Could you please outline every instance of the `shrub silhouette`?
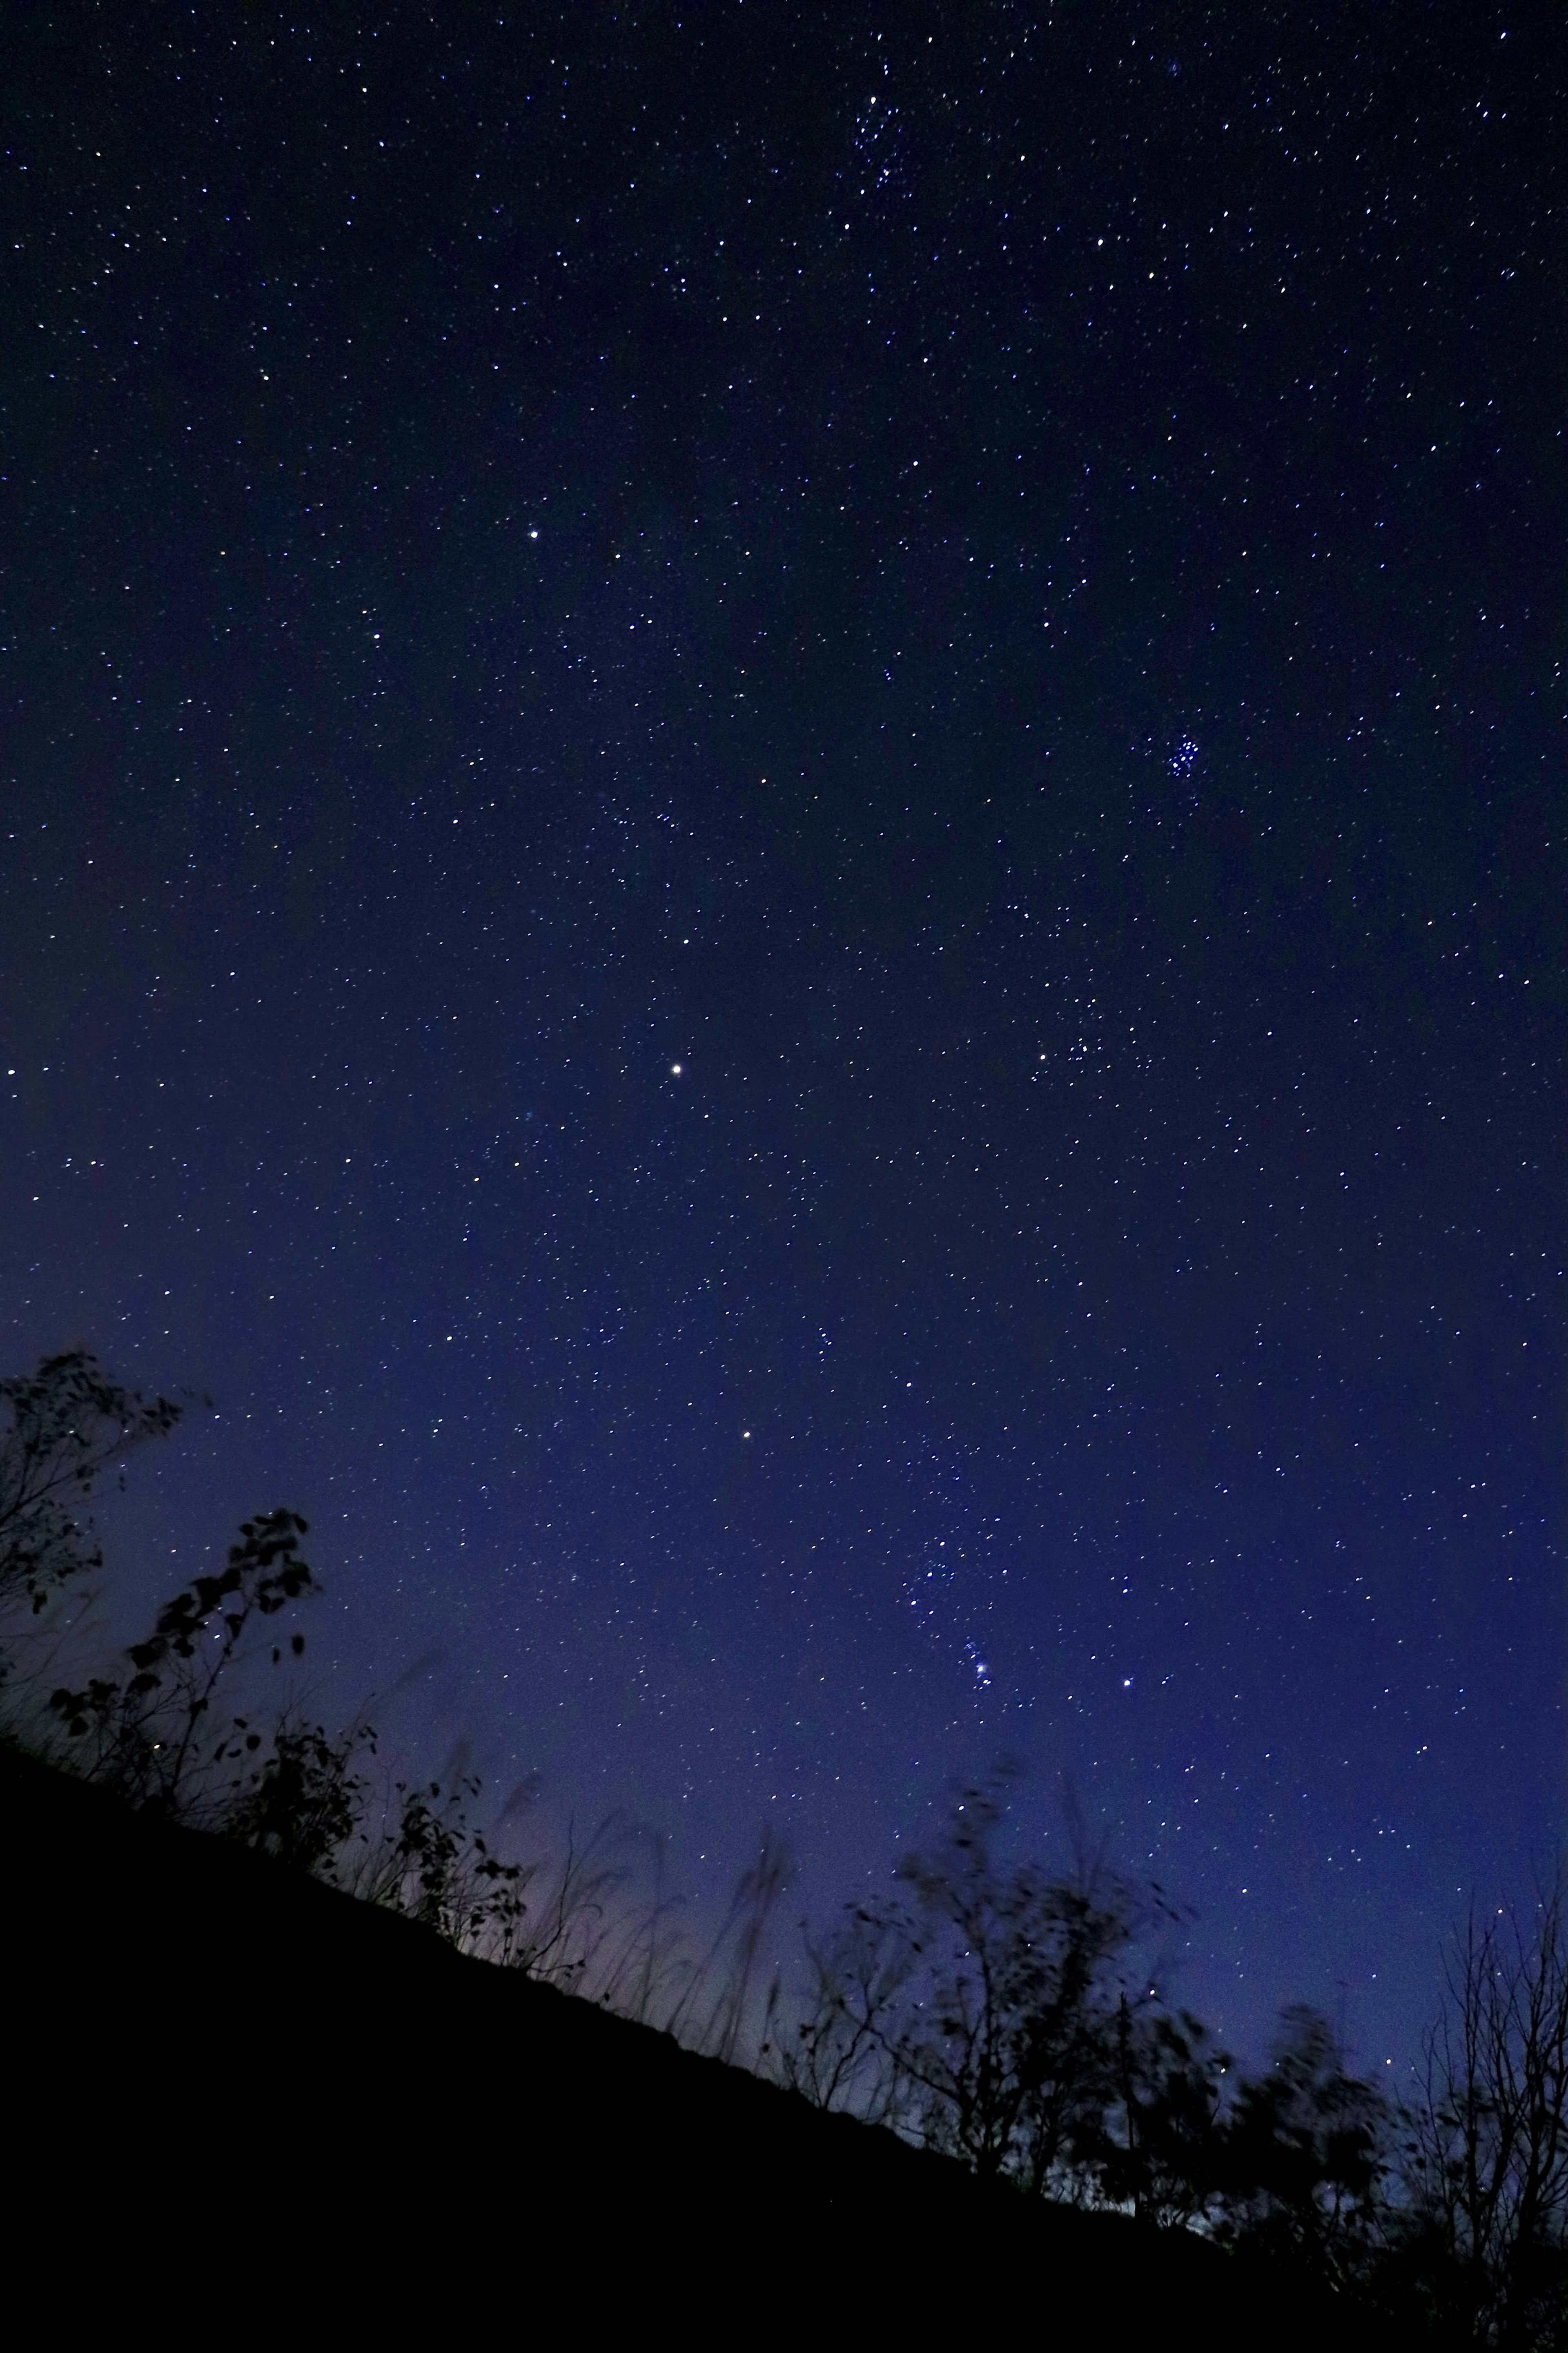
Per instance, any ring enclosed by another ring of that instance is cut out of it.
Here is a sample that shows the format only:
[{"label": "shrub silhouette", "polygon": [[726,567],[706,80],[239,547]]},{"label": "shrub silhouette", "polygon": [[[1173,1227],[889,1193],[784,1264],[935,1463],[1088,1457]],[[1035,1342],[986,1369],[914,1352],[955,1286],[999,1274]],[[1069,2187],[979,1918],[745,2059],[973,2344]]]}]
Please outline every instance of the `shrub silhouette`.
[{"label": "shrub silhouette", "polygon": [[235,1744],[242,1756],[263,1755],[259,1769],[234,1792],[220,1822],[226,1834],[290,1868],[322,1876],[354,1837],[364,1819],[369,1793],[367,1781],[354,1768],[368,1738],[358,1727],[334,1741],[321,1725],[279,1725],[268,1737],[252,1728],[247,1718],[235,1719]]},{"label": "shrub silhouette", "polygon": [[777,2046],[775,2070],[782,2083],[818,2108],[847,2112],[874,2125],[901,2127],[910,2121],[911,2103],[897,2061],[900,2002],[919,1957],[901,1917],[879,1907],[856,1905],[826,1937],[814,1937],[806,1923],[802,1931],[809,1974],[801,2016]]},{"label": "shrub silhouette", "polygon": [[[220,1574],[200,1577],[160,1609],[151,1635],[129,1647],[125,1679],[93,1677],[80,1690],[59,1685],[49,1695],[48,1707],[72,1741],[82,1745],[75,1767],[87,1778],[106,1783],[133,1806],[155,1808],[184,1821],[216,1827],[219,1803],[213,1783],[216,1769],[234,1754],[254,1753],[262,1739],[240,1718],[229,1733],[216,1731],[213,1702],[254,1620],[269,1619],[315,1586],[298,1546],[308,1524],[296,1514],[280,1508],[245,1523]],[[297,1659],[304,1650],[304,1636],[297,1630],[288,1638],[287,1652]],[[275,1666],[285,1654],[281,1641],[271,1650]]]}]

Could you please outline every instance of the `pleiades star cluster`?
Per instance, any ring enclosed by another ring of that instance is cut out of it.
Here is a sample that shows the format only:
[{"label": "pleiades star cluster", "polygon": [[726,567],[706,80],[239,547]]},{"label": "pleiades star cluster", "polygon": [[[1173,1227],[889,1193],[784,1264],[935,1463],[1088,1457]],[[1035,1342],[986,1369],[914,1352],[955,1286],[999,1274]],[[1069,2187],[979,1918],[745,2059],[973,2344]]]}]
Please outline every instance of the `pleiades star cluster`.
[{"label": "pleiades star cluster", "polygon": [[1553,12],[1476,5],[765,5],[286,11],[258,5],[30,7],[9,26],[4,94],[5,389],[0,550],[0,1321],[8,1373],[81,1340],[121,1379],[212,1396],[105,1504],[105,1630],[131,1632],[258,1507],[304,1510],[321,1578],[301,1704],[339,1721],[369,1705],[407,1757],[466,1748],[498,1792],[531,1772],[559,1814],[621,1806],[670,1835],[673,1878],[721,1897],[768,1819],[796,1850],[802,1911],[879,1883],[960,1777],[1018,1757],[1017,1840],[1065,1861],[1070,1817],[1194,1907],[1178,1994],[1247,2050],[1288,1999],[1325,2007],[1368,2067],[1410,2058],[1454,1914],[1522,1891],[1563,1836],[1561,1055],[1564,1006],[1564,47]]}]

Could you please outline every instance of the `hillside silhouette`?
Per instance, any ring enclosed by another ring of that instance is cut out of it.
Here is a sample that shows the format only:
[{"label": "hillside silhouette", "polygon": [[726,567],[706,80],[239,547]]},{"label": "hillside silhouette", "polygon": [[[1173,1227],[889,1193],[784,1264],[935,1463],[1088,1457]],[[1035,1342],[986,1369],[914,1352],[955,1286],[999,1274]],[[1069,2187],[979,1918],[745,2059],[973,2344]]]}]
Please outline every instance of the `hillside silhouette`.
[{"label": "hillside silhouette", "polygon": [[803,1925],[805,1981],[790,1989],[766,1947],[789,1857],[769,1833],[705,1955],[682,1946],[667,1894],[644,1908],[606,1835],[519,1861],[468,1819],[476,1778],[376,1779],[374,1728],[310,1724],[270,1676],[307,1647],[296,1616],[318,1591],[300,1514],[279,1508],[246,1520],[224,1558],[162,1603],[144,1638],[106,1659],[78,1599],[103,1560],[87,1508],[102,1472],[178,1425],[180,1407],[121,1388],[79,1349],[0,1384],[0,1683],[9,2219],[30,2282],[50,2281],[65,2318],[116,2325],[176,2289],[227,2312],[240,2293],[279,2323],[516,2321],[516,2297],[541,2290],[574,2328],[648,2328],[676,2312],[704,2334],[1029,2334],[1109,2346],[1488,2346],[1534,2353],[1568,2344],[1568,1881],[1543,1883],[1532,1905],[1476,1913],[1451,1938],[1414,2100],[1354,2074],[1332,2027],[1307,2005],[1287,2005],[1267,2067],[1249,2073],[1165,1992],[1153,1941],[1183,1910],[1085,1850],[1065,1876],[1001,1849],[1012,1767],[954,1790],[944,1831],[827,1924]]},{"label": "hillside silhouette", "polygon": [[126,1809],[26,1755],[0,1752],[0,1825],[13,1898],[5,1940],[13,2119],[26,2113],[31,2157],[15,2211],[50,2241],[120,2251],[129,2278],[174,2249],[188,2273],[229,2275],[237,2230],[274,2258],[303,2239],[318,2290],[379,2295],[401,2274],[407,2298],[433,2296],[450,2263],[423,2235],[458,2232],[476,2259],[578,2282],[585,2317],[654,2316],[664,2306],[767,2331],[882,2323],[1001,2333],[1023,2315],[1044,2342],[1296,2346],[1348,2341],[1343,2319],[1194,2237],[1040,2203],[978,2179],[960,2164],[680,2047],[672,2037],[463,1954],[416,1922],[353,1899],[240,1847]]}]

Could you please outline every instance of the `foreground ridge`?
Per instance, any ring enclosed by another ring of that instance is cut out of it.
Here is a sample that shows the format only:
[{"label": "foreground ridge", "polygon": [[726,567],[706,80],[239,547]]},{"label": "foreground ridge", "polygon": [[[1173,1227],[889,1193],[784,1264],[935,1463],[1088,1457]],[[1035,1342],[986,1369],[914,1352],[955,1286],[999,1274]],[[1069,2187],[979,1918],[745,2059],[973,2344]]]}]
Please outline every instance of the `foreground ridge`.
[{"label": "foreground ridge", "polygon": [[[0,1830],[10,1868],[5,1965],[18,2037],[13,2117],[26,2116],[21,2208],[53,2244],[78,2238],[135,2267],[174,2251],[190,2272],[219,2276],[235,2263],[233,2230],[262,2258],[309,2246],[313,2295],[372,2296],[400,2277],[399,2301],[452,2292],[446,2233],[482,2251],[495,2295],[513,2265],[520,2296],[542,2263],[577,2281],[583,2322],[679,2309],[760,2320],[943,2325],[1024,2312],[1045,2342],[1258,2344],[1352,2343],[1342,2313],[1280,2307],[1272,2281],[1191,2236],[1046,2204],[979,2182],[961,2165],[680,2047],[670,2036],[457,1951],[429,1930],[226,1842],[139,1814],[16,1752],[0,1752]],[[135,2163],[83,2160],[106,2132]]]}]

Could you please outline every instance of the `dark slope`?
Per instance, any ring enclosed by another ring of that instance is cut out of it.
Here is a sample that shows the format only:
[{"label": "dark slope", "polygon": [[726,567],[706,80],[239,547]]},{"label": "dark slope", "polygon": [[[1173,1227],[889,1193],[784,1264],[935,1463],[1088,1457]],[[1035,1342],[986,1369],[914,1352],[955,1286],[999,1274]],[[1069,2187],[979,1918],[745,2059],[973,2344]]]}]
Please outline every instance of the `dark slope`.
[{"label": "dark slope", "polygon": [[185,2283],[233,2307],[285,2295],[309,2314],[446,2315],[447,2326],[533,2326],[542,2295],[591,2337],[622,2325],[738,2329],[751,2335],[974,2332],[1099,2344],[1321,2345],[1330,2316],[1301,2311],[1201,2244],[983,2190],[963,2169],[679,2049],[668,2038],[457,1954],[427,1932],[222,1843],[127,1814],[104,1798],[25,1758],[0,1753],[11,2268],[135,2309]]}]

